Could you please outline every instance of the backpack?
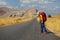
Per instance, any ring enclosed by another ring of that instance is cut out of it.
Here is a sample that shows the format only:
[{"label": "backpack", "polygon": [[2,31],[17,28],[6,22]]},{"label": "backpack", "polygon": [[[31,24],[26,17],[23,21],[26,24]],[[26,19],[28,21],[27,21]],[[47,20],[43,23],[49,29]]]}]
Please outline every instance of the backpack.
[{"label": "backpack", "polygon": [[42,14],[43,21],[44,23],[47,19],[45,12],[40,12],[41,16]]}]

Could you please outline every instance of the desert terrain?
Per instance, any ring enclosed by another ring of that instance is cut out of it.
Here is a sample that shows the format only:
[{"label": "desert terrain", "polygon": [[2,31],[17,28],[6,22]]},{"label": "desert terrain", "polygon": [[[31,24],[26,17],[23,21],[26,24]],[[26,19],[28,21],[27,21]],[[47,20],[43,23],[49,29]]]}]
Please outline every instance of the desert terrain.
[{"label": "desert terrain", "polygon": [[[46,28],[58,36],[60,36],[60,14],[58,14],[52,17],[51,18],[47,17],[47,20],[45,24]],[[39,18],[37,18],[37,19],[39,23]]]},{"label": "desert terrain", "polygon": [[29,8],[25,10],[24,8],[23,10],[21,9],[22,10],[8,8],[6,7],[1,7],[0,10],[0,27],[3,26],[3,27],[6,26],[18,23],[25,22],[29,20],[30,20],[35,17],[36,11],[36,9],[34,8]]},{"label": "desert terrain", "polygon": [[60,19],[59,15],[57,16],[55,16],[51,18],[48,18],[46,22],[46,28],[48,29],[57,35],[60,36]]},{"label": "desert terrain", "polygon": [[[2,8],[0,8],[0,27],[4,27],[9,25],[13,25],[13,24],[25,22],[31,20],[33,20],[31,19],[36,17],[37,10],[35,8],[31,8],[24,10],[20,10],[12,9],[4,7]],[[45,24],[47,29],[54,33],[55,34],[59,36],[60,36],[60,14],[56,15],[50,18],[47,17],[47,20]],[[39,23],[39,18],[37,18],[37,19]]]}]

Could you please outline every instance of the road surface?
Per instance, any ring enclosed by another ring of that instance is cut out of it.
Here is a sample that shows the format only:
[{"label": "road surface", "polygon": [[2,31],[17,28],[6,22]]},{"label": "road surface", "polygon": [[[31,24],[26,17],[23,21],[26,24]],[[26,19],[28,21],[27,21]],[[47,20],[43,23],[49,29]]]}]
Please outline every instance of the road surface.
[{"label": "road surface", "polygon": [[42,34],[40,33],[40,29],[39,24],[36,19],[34,19],[25,23],[17,24],[9,26],[2,28],[0,28],[0,40],[60,40],[60,37],[58,37],[52,33],[46,34]]}]

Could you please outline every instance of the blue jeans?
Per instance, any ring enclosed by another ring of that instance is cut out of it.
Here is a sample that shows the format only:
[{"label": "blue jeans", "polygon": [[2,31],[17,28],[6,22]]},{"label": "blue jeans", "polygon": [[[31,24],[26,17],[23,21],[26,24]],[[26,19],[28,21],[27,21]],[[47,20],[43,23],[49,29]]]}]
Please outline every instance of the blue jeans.
[{"label": "blue jeans", "polygon": [[44,24],[45,23],[40,22],[40,31],[42,32],[44,32],[42,31],[47,32],[47,30]]}]

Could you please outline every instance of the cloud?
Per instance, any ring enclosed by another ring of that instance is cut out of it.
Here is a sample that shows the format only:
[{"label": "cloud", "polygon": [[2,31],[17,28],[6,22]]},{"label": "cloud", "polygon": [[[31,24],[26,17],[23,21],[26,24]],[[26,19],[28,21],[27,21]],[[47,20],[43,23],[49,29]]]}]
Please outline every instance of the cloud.
[{"label": "cloud", "polygon": [[54,3],[55,0],[20,0],[21,3],[27,3],[36,2],[40,4],[43,4]]},{"label": "cloud", "polygon": [[0,6],[4,6],[7,5],[7,2],[0,0]]},{"label": "cloud", "polygon": [[26,3],[37,2],[39,0],[20,0],[21,3]]},{"label": "cloud", "polygon": [[14,8],[11,6],[6,6],[6,7],[10,8]]},{"label": "cloud", "polygon": [[56,6],[52,8],[47,8],[50,10],[54,11],[60,9],[60,7],[58,6]]},{"label": "cloud", "polygon": [[5,7],[17,9],[18,7],[19,6],[14,6],[16,7],[9,5],[8,4],[6,1],[2,0],[0,0],[0,7]]},{"label": "cloud", "polygon": [[21,7],[25,6],[23,5],[25,4],[21,4]]},{"label": "cloud", "polygon": [[25,3],[30,3],[32,1],[28,0],[20,0],[20,2]]},{"label": "cloud", "polygon": [[44,9],[48,7],[45,6],[40,6],[40,8]]},{"label": "cloud", "polygon": [[12,7],[14,6],[7,6],[5,7],[11,8],[18,9],[18,6]]},{"label": "cloud", "polygon": [[54,0],[39,0],[39,4],[45,4],[54,3]]},{"label": "cloud", "polygon": [[[28,5],[28,7],[33,7],[33,6],[36,6],[35,4],[34,5],[30,5],[31,2],[37,2],[38,0],[20,0],[21,5],[20,5],[22,7],[26,5],[26,3],[28,3],[27,5]],[[29,4],[29,5],[28,5]]]},{"label": "cloud", "polygon": [[33,2],[37,2],[39,0],[32,0]]},{"label": "cloud", "polygon": [[32,4],[34,5],[30,5],[27,7],[36,7],[38,5],[36,5]]}]

